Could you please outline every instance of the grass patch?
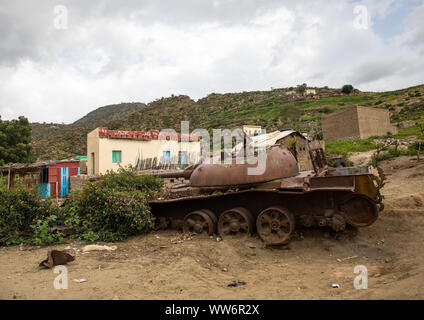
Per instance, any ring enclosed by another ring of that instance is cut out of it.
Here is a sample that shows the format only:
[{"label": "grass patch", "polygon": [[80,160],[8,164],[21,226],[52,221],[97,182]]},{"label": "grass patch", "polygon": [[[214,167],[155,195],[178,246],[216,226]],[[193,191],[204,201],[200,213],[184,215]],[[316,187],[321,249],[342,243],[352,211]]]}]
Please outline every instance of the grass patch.
[{"label": "grass patch", "polygon": [[372,156],[370,164],[376,167],[378,163],[379,162],[393,159],[400,156],[412,156],[417,155],[418,147],[418,143],[414,143],[409,146],[406,149],[404,148],[388,147],[386,150],[379,153],[378,156],[374,155]]},{"label": "grass patch", "polygon": [[332,155],[343,155],[343,157],[347,157],[350,152],[363,152],[373,150],[378,148],[382,146],[382,144],[374,144],[373,141],[378,137],[373,137],[363,140],[344,140],[330,141],[326,142],[325,148],[326,152]]}]

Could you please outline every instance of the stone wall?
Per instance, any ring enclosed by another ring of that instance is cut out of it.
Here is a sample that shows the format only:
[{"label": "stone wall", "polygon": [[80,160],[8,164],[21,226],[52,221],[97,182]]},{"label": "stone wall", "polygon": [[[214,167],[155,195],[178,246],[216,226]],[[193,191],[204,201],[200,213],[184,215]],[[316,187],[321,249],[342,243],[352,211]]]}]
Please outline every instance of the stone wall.
[{"label": "stone wall", "polygon": [[398,133],[397,127],[390,123],[390,112],[386,109],[363,107],[358,106],[355,107],[339,111],[322,117],[322,122],[323,138],[328,141],[335,140],[348,140],[365,139],[374,136],[383,136],[389,133],[396,134]]},{"label": "stone wall", "polygon": [[383,136],[389,133],[393,134],[397,134],[398,131],[396,126],[392,125],[390,122],[390,115],[389,110],[385,109],[374,108],[364,107],[357,107],[358,118],[360,133],[360,139],[366,139],[372,136]]},{"label": "stone wall", "polygon": [[324,140],[328,141],[335,140],[352,140],[359,139],[360,135],[358,119],[358,115],[356,107],[354,108],[346,109],[329,114],[322,117],[322,126],[323,136]]},{"label": "stone wall", "polygon": [[84,189],[84,188],[89,180],[90,177],[88,175],[80,174],[82,175],[72,176],[70,178],[70,191],[80,190]]}]

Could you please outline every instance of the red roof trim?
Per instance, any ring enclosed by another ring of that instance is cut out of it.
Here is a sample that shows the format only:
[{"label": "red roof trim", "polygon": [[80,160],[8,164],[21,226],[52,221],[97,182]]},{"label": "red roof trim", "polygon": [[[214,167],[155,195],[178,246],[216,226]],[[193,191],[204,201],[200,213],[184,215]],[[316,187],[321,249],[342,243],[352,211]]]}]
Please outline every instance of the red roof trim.
[{"label": "red roof trim", "polygon": [[194,141],[200,141],[200,134],[189,134],[191,135],[177,133],[167,132],[161,132],[158,130],[151,130],[146,132],[142,131],[130,131],[114,130],[110,130],[106,128],[101,127],[99,130],[99,138],[120,139],[145,140],[163,140]]}]

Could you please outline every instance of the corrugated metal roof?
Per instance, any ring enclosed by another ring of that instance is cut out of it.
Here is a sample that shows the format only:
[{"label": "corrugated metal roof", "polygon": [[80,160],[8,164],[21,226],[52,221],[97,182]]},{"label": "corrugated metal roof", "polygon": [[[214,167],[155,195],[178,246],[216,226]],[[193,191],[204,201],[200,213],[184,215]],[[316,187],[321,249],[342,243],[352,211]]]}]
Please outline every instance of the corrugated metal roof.
[{"label": "corrugated metal roof", "polygon": [[[255,136],[251,137],[248,137],[252,140],[253,147],[257,147],[262,146],[268,147],[273,145],[279,140],[291,135],[295,134],[302,137],[302,138],[306,139],[307,138],[300,133],[300,132],[293,130],[285,130],[281,131],[276,131],[262,135]],[[242,143],[239,143],[239,144],[235,146],[232,150],[232,151],[236,151],[237,149],[242,147]]]}]

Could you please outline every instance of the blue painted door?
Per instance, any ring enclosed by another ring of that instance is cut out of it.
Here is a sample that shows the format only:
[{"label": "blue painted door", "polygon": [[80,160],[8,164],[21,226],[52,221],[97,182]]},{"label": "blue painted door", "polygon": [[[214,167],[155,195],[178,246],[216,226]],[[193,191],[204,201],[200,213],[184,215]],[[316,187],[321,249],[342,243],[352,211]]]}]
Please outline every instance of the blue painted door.
[{"label": "blue painted door", "polygon": [[40,183],[38,184],[39,188],[39,192],[41,197],[44,198],[50,197],[50,183]]},{"label": "blue painted door", "polygon": [[61,198],[62,198],[68,195],[69,191],[69,168],[61,168]]}]

